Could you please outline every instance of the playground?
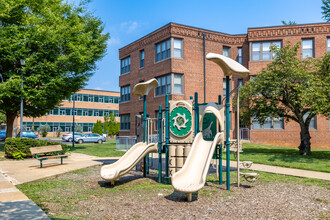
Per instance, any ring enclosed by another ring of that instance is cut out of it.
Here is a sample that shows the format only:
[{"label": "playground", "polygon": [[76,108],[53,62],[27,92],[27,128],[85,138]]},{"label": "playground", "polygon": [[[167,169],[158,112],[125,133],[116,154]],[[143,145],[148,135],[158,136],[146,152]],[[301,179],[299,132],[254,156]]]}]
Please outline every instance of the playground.
[{"label": "playground", "polygon": [[[17,187],[45,211],[49,217],[57,219],[177,219],[185,218],[190,219],[220,219],[247,219],[265,219],[269,218],[286,219],[324,219],[329,218],[329,188],[328,181],[295,177],[260,172],[260,177],[258,181],[252,183],[242,180],[240,188],[236,187],[234,183],[228,192],[225,186],[217,184],[217,177],[213,174],[208,175],[206,185],[197,194],[193,194],[193,202],[186,202],[186,195],[174,191],[171,185],[162,184],[157,182],[158,176],[156,172],[152,171],[147,178],[143,178],[142,172],[133,170],[126,175],[113,187],[106,183],[99,175],[100,165],[79,170],[37,181],[23,184]],[[236,173],[232,171],[232,181],[234,182]]]},{"label": "playground", "polygon": [[[34,182],[22,181],[17,183],[27,182],[16,186],[50,216],[56,219],[78,218],[115,219],[130,219],[134,218],[151,219],[175,219],[179,218],[208,219],[254,219],[263,218],[300,219],[329,218],[329,178],[309,179],[302,173],[296,177],[281,175],[277,173],[287,174],[288,170],[293,174],[298,171],[287,169],[273,174],[262,172],[265,167],[253,170],[254,162],[241,160],[244,150],[238,134],[236,139],[231,139],[229,118],[231,94],[227,83],[225,100],[219,95],[217,102],[199,103],[197,92],[188,100],[169,100],[169,96],[165,95],[165,106],[159,105],[158,118],[150,118],[147,109],[147,94],[160,85],[155,78],[135,85],[131,94],[143,98],[143,114],[136,116],[137,125],[136,132],[138,142],[120,157],[107,159],[96,157],[87,158],[83,167],[56,173],[58,175]],[[228,83],[230,75],[237,74],[243,76],[249,75],[249,71],[237,62],[218,54],[210,54],[205,57],[217,64],[223,69]],[[30,166],[34,173],[44,173],[44,177],[53,176],[47,172],[57,167],[53,166],[40,169]],[[239,101],[239,87],[234,90]],[[239,106],[237,106],[237,118],[239,118]],[[154,139],[155,129],[159,135]],[[308,171],[313,176],[317,172]],[[86,161],[92,161],[89,166]]]}]

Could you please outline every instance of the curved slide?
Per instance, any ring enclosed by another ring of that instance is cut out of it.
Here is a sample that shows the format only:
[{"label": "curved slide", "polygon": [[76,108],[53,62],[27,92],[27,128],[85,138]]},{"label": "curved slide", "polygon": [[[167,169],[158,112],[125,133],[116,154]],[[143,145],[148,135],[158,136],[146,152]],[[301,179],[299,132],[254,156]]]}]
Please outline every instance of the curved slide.
[{"label": "curved slide", "polygon": [[172,185],[177,191],[184,192],[188,194],[188,201],[192,201],[192,192],[195,192],[201,189],[205,184],[207,175],[212,157],[217,144],[223,142],[224,134],[223,132],[217,133],[213,141],[205,141],[203,138],[202,132],[199,132],[195,138],[190,152],[182,169],[176,173],[172,177]]},{"label": "curved slide", "polygon": [[112,164],[102,166],[101,171],[101,177],[105,180],[110,180],[112,185],[113,183],[114,185],[115,180],[120,179],[119,178],[127,173],[135,167],[137,163],[141,160],[149,153],[157,153],[158,148],[158,144],[156,143],[147,144],[142,142],[140,142],[136,144],[125,153],[119,160]]}]

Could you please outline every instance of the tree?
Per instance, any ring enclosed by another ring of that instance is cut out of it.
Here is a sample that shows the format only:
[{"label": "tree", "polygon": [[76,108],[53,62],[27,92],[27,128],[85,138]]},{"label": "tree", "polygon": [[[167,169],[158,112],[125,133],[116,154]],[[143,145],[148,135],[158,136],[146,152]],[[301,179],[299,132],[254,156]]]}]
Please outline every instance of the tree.
[{"label": "tree", "polygon": [[83,127],[79,124],[75,125],[75,129],[74,127],[75,132],[79,132],[82,133],[83,131]]},{"label": "tree", "polygon": [[288,22],[287,22],[283,20],[281,21],[284,26],[289,26],[296,25],[296,22],[294,21],[289,20]]},{"label": "tree", "polygon": [[323,16],[322,17],[326,22],[330,22],[330,0],[322,0],[323,6],[321,7]]},{"label": "tree", "polygon": [[102,124],[100,120],[96,120],[98,121],[94,124],[92,131],[94,133],[96,133],[102,135],[103,133]]},{"label": "tree", "polygon": [[44,125],[40,125],[42,126],[38,127],[37,132],[38,130],[38,134],[40,134],[41,132],[42,137],[46,137],[49,131],[50,133],[51,129],[49,125],[47,124]]},{"label": "tree", "polygon": [[56,136],[59,137],[60,137],[61,132],[63,131],[61,127],[59,125],[56,131]]},{"label": "tree", "polygon": [[[106,48],[106,42],[109,38],[109,34],[103,34],[103,27],[101,21],[88,12],[84,3],[77,6],[57,0],[0,0],[0,71],[3,81],[0,85],[0,112],[6,115],[7,127],[7,137],[11,137],[13,132],[13,123],[19,112],[21,91],[20,85],[22,80],[21,72],[24,76],[24,87],[23,91],[24,107],[24,116],[37,117],[44,115],[53,109],[64,99],[84,86],[95,70],[96,62],[104,56]],[[25,66],[21,65],[20,60],[25,60]]]},{"label": "tree", "polygon": [[301,60],[297,57],[297,53],[300,43],[293,46],[289,44],[281,49],[274,47],[271,50],[276,54],[273,62],[267,65],[267,69],[263,69],[256,77],[245,84],[240,91],[241,97],[240,101],[242,106],[241,115],[243,120],[248,123],[252,117],[263,124],[267,117],[284,117],[287,121],[291,120],[297,122],[300,127],[300,144],[299,149],[301,154],[307,153],[309,155],[311,154],[310,147],[310,141],[311,137],[309,131],[309,125],[311,121],[316,114],[322,114],[329,118],[330,106],[329,108],[330,80],[329,76],[330,72],[330,54],[327,53],[322,59],[318,60],[309,58]]},{"label": "tree", "polygon": [[104,121],[105,119],[104,126],[105,134],[108,129],[108,135],[117,135],[119,133],[120,127],[120,123],[117,122],[115,118],[115,114],[113,113],[109,114],[111,115],[104,116]]}]

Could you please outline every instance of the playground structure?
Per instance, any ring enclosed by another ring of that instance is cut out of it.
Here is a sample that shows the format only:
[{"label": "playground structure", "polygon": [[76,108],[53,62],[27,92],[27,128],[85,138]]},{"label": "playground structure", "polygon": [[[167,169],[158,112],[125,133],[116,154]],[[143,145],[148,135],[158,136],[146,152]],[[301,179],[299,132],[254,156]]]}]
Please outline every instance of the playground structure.
[{"label": "playground structure", "polygon": [[[229,140],[229,120],[226,120],[226,126],[224,126],[224,108],[226,111],[226,118],[229,118],[230,97],[229,84],[229,77],[233,74],[238,74],[242,76],[246,76],[250,73],[247,69],[235,61],[222,55],[210,53],[205,58],[212,61],[222,68],[226,77],[226,102],[224,107],[222,104],[221,95],[219,95],[218,103],[198,103],[198,93],[195,93],[194,99],[189,100],[169,101],[168,95],[166,95],[165,117],[163,119],[163,110],[161,105],[159,106],[158,119],[158,143],[151,143],[153,126],[151,121],[156,120],[149,118],[146,112],[146,97],[150,91],[158,86],[158,81],[154,79],[135,85],[132,94],[136,96],[143,97],[143,115],[136,118],[142,118],[142,129],[137,128],[137,132],[143,137],[142,142],[138,142],[122,157],[116,162],[112,164],[101,167],[101,175],[103,179],[110,180],[112,184],[122,176],[135,167],[143,157],[143,176],[145,177],[149,171],[149,153],[158,153],[158,182],[171,183],[175,190],[182,192],[187,193],[188,201],[192,201],[192,193],[201,189],[205,184],[207,175],[212,158],[218,160],[219,184],[222,184],[222,148],[226,145],[226,188],[230,191],[230,151],[234,151],[237,159],[237,181],[238,187],[240,175],[242,175],[248,180],[256,180],[259,174],[251,173],[240,173],[239,166],[250,167],[253,163],[248,161],[242,162],[239,161],[239,153],[241,150],[241,146],[238,133],[237,140]],[[162,154],[165,154],[165,175],[163,178]],[[237,88],[237,98],[239,97]]]}]

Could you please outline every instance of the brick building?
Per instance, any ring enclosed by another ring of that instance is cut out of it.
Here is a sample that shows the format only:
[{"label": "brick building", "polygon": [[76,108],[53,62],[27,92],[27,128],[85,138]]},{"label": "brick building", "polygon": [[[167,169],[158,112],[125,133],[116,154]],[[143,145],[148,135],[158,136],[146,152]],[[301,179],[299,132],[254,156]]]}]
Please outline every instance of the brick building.
[{"label": "brick building", "polygon": [[[98,120],[104,121],[104,116],[113,113],[115,114],[117,121],[119,121],[119,99],[120,93],[118,92],[95,90],[86,89],[82,89],[78,91],[78,92],[71,96],[70,100],[75,100],[75,125],[81,125],[83,129],[83,132],[91,132],[94,124]],[[55,136],[55,133],[60,126],[63,132],[72,132],[73,114],[73,102],[68,100],[63,100],[59,107],[55,108],[48,114],[44,116],[38,118],[34,118],[34,128],[36,131],[38,127],[47,123],[51,127],[51,131],[48,136]],[[23,126],[25,126],[27,130],[32,130],[33,118],[23,117]],[[19,127],[20,119],[18,118],[14,124],[14,127]]]},{"label": "brick building", "polygon": [[[147,112],[154,118],[160,104],[164,106],[165,102],[165,94],[168,93],[171,100],[189,99],[197,91],[199,95],[199,102],[217,102],[219,94],[224,95],[225,78],[219,67],[215,64],[204,59],[205,55],[210,52],[222,54],[238,61],[250,70],[250,77],[244,78],[233,76],[230,83],[232,89],[253,77],[273,59],[269,47],[274,44],[282,47],[289,41],[293,44],[302,41],[302,46],[299,52],[305,57],[320,57],[330,50],[330,23],[307,24],[301,25],[254,28],[248,28],[247,34],[232,35],[173,23],[168,24],[124,47],[119,50],[119,57],[121,61],[121,74],[119,80],[121,91],[120,113],[121,121],[121,128],[120,135],[135,135],[135,116],[143,111],[143,104],[141,99],[130,95],[135,84],[154,78],[158,79],[160,86],[147,95]],[[293,122],[285,123],[283,119],[270,119],[262,125],[253,120],[251,127],[245,128],[251,142],[287,146],[298,146],[300,142],[299,125]],[[311,123],[311,141],[313,147],[330,148],[330,136],[329,121],[324,117],[317,115]],[[235,114],[231,114],[231,137],[236,139],[236,119]],[[235,109],[230,111],[234,113]]]}]

